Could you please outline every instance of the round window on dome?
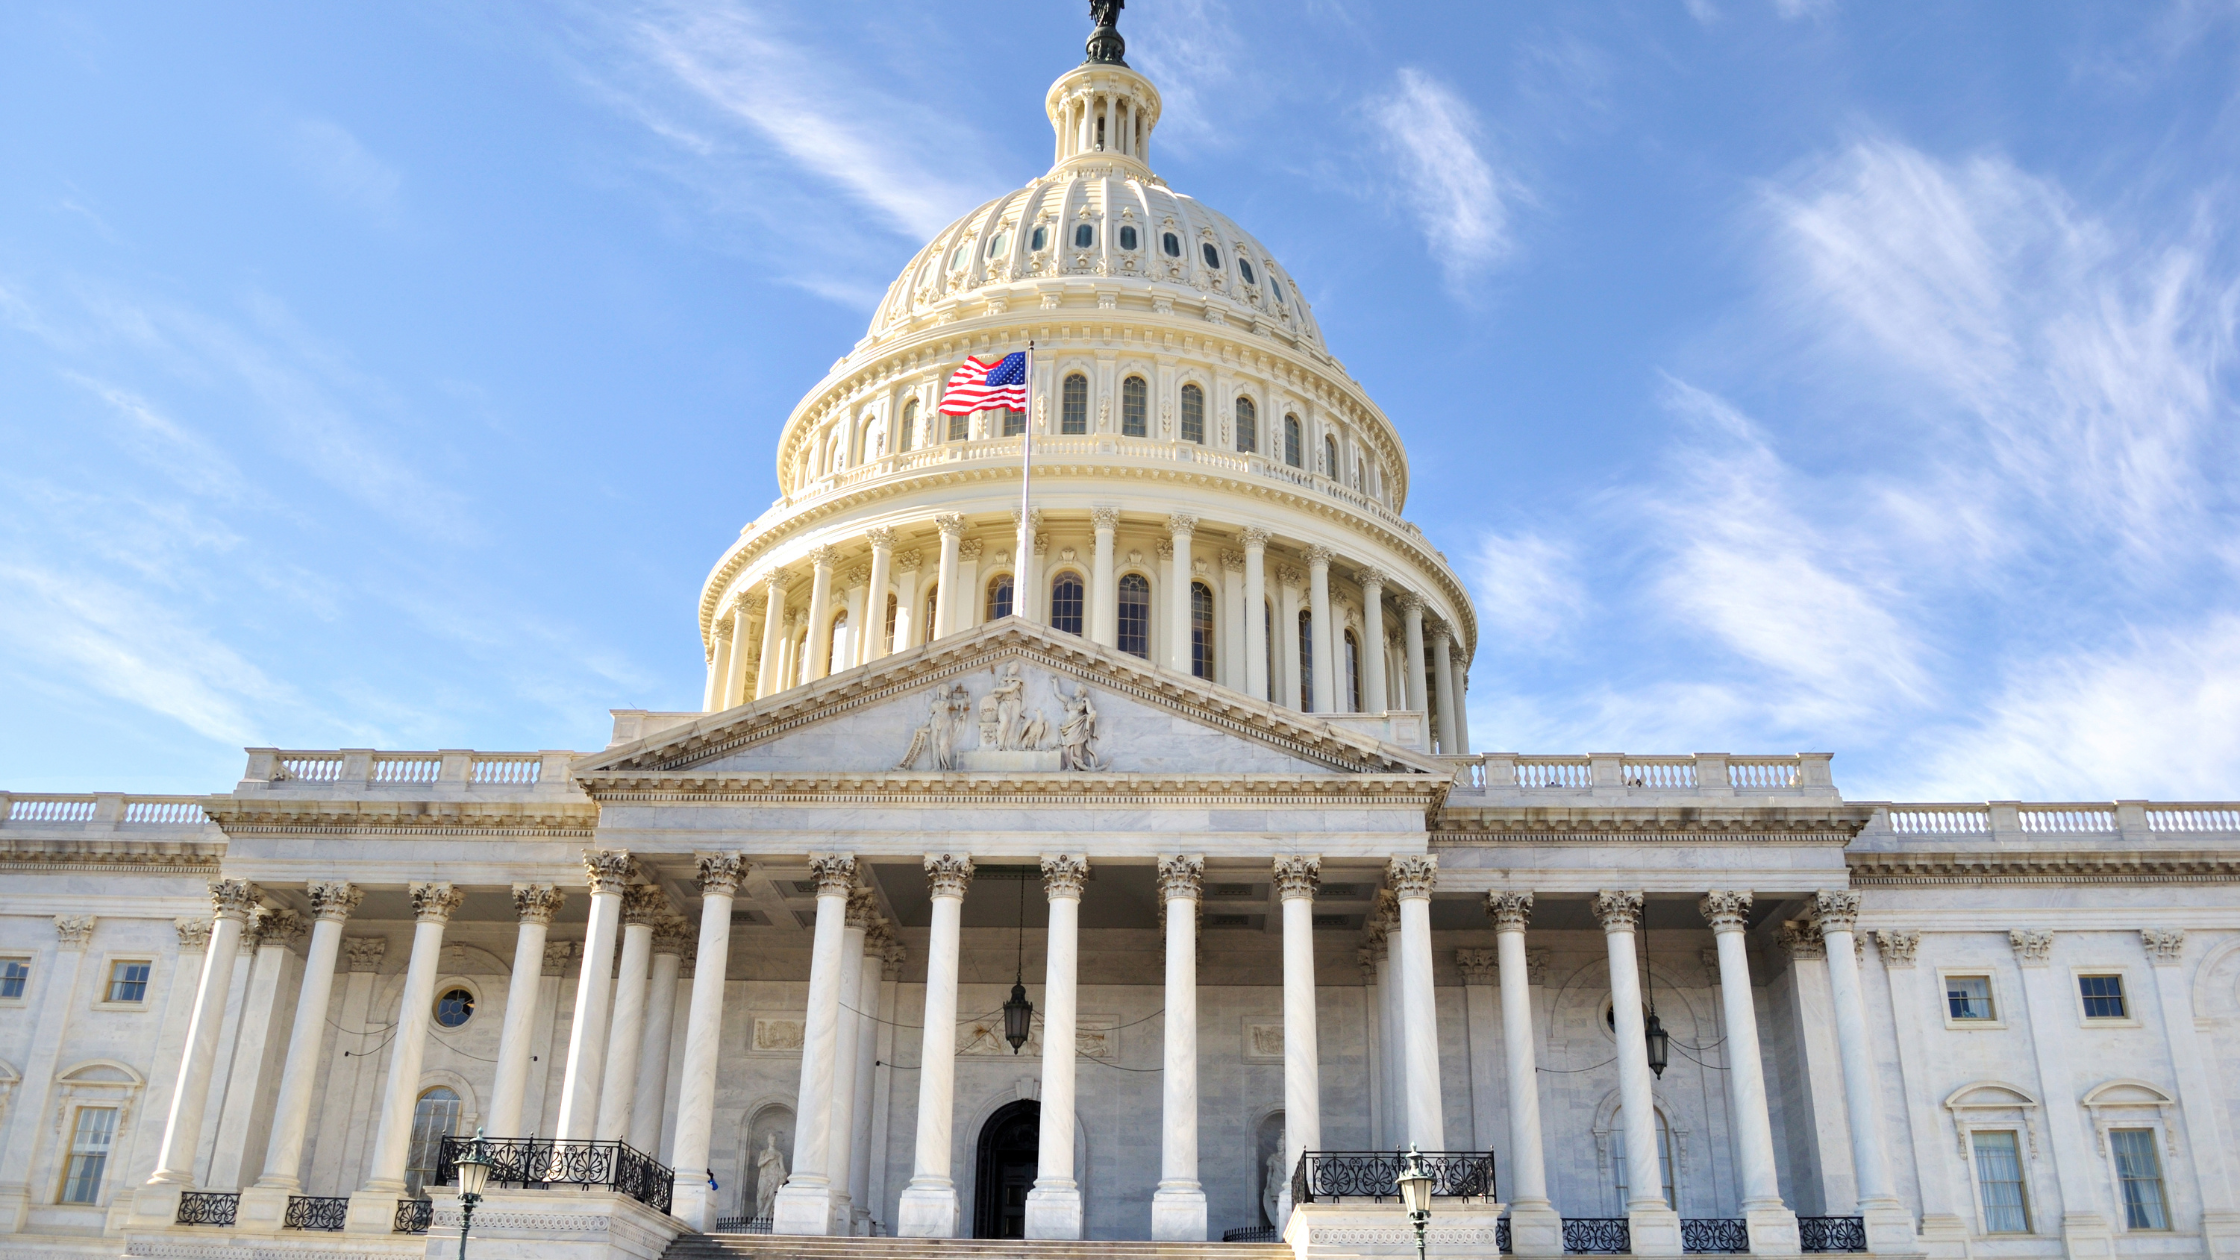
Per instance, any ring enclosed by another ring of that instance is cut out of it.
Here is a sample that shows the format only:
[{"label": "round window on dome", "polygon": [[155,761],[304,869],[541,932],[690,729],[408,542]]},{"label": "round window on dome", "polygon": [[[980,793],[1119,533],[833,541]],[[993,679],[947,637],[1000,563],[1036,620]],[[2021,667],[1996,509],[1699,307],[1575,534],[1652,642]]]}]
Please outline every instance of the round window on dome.
[{"label": "round window on dome", "polygon": [[1039,252],[1046,248],[1048,241],[1047,227],[1038,224],[1031,230],[1029,248],[1033,252]]},{"label": "round window on dome", "polygon": [[1009,239],[1007,231],[992,237],[985,255],[990,259],[995,259],[1001,256],[1008,248]]},{"label": "round window on dome", "polygon": [[1249,260],[1240,258],[1238,268],[1242,278],[1248,285],[1257,283],[1256,277]]},{"label": "round window on dome", "polygon": [[1120,248],[1127,251],[1132,251],[1138,248],[1138,236],[1137,229],[1132,226],[1121,226],[1118,236]]},{"label": "round window on dome", "polygon": [[1216,247],[1211,242],[1202,243],[1201,250],[1205,263],[1208,267],[1217,269],[1221,267],[1220,255]]},{"label": "round window on dome", "polygon": [[445,1028],[456,1028],[465,1024],[472,1016],[475,1004],[474,994],[463,988],[454,988],[443,993],[438,1000],[435,1012],[436,1023]]},{"label": "round window on dome", "polygon": [[1074,233],[1073,241],[1076,248],[1091,248],[1094,243],[1094,229],[1092,225],[1084,223],[1077,226]]},{"label": "round window on dome", "polygon": [[1182,255],[1182,246],[1179,236],[1172,232],[1168,232],[1163,235],[1162,246],[1166,256],[1178,258]]}]

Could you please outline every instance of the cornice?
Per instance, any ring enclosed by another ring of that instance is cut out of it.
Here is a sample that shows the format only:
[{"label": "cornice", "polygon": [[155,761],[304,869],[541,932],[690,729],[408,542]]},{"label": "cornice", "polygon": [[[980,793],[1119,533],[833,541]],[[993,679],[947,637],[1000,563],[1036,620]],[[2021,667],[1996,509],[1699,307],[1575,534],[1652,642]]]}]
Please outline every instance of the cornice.
[{"label": "cornice", "polygon": [[1424,810],[1435,804],[1443,788],[1422,775],[1167,775],[1075,773],[985,774],[900,772],[851,774],[623,773],[585,775],[579,780],[601,804],[815,804],[1196,806],[1230,804],[1320,806],[1336,801]]},{"label": "cornice", "polygon": [[2121,850],[2065,851],[2027,851],[1847,852],[1851,884],[1856,887],[1958,886],[2052,884],[2240,884],[2240,853],[2206,850]]},{"label": "cornice", "polygon": [[331,798],[258,795],[209,797],[205,809],[228,835],[323,834],[589,837],[599,821],[597,805],[584,801],[505,801]]},{"label": "cornice", "polygon": [[210,875],[220,866],[225,847],[222,843],[204,842],[38,839],[0,839],[0,872],[66,871],[100,873]]}]

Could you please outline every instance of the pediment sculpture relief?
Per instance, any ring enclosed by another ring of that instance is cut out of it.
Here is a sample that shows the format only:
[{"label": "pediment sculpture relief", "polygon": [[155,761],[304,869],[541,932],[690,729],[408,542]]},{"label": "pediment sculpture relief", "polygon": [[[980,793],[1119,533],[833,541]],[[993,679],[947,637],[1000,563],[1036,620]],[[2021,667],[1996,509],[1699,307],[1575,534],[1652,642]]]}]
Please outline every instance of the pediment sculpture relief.
[{"label": "pediment sculpture relief", "polygon": [[975,701],[964,681],[935,686],[928,694],[927,721],[913,732],[910,744],[894,768],[900,770],[927,768],[943,771],[1010,771],[1101,770],[1095,746],[1098,715],[1087,683],[1068,693],[1058,679],[1050,679],[1050,689],[1059,711],[1055,726],[1045,706],[1031,708],[1027,682],[1017,662],[991,668],[989,689]]}]

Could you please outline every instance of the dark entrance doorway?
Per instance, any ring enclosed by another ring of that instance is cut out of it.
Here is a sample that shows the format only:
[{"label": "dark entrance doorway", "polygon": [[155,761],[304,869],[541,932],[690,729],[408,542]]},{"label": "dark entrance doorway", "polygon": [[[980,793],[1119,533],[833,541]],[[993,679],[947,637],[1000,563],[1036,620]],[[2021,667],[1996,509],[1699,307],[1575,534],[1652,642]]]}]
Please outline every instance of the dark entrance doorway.
[{"label": "dark entrance doorway", "polygon": [[1022,1099],[1000,1108],[983,1127],[977,1146],[976,1197],[972,1237],[986,1239],[1024,1239],[1025,1202],[1038,1172],[1039,1102]]}]

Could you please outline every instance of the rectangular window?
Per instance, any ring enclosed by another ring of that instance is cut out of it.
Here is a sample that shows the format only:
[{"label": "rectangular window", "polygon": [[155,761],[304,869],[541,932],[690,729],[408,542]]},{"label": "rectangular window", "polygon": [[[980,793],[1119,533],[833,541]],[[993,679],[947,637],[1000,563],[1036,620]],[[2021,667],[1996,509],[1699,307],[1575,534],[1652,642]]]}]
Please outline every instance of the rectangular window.
[{"label": "rectangular window", "polygon": [[2011,1131],[1984,1131],[1971,1134],[1984,1213],[1986,1233],[2029,1233],[2030,1229],[2027,1200],[2023,1181],[2016,1134]]},{"label": "rectangular window", "polygon": [[966,440],[969,436],[969,414],[952,414],[947,417],[946,440],[952,442]]},{"label": "rectangular window", "polygon": [[2090,1019],[2127,1019],[2128,1015],[2121,975],[2080,975],[2079,984],[2085,1018]]},{"label": "rectangular window", "polygon": [[20,999],[24,997],[31,971],[30,960],[25,958],[0,959],[0,999]]},{"label": "rectangular window", "polygon": [[1065,376],[1061,391],[1061,418],[1060,433],[1070,435],[1080,435],[1088,433],[1088,383],[1085,376],[1076,373]]},{"label": "rectangular window", "polygon": [[1181,391],[1180,436],[1182,440],[1203,445],[1205,439],[1204,410],[1204,395],[1197,385],[1185,385]]},{"label": "rectangular window", "polygon": [[1957,1021],[1990,1021],[1995,1019],[1989,976],[1949,976],[1944,979],[1950,1019]]},{"label": "rectangular window", "polygon": [[2166,1230],[2170,1228],[2168,1207],[2152,1129],[2123,1129],[2110,1131],[2109,1137],[2121,1186],[2127,1228],[2134,1230]]},{"label": "rectangular window", "polygon": [[118,1112],[114,1107],[80,1107],[77,1112],[61,1199],[63,1203],[98,1204],[107,1159],[113,1143]]},{"label": "rectangular window", "polygon": [[1023,410],[1003,409],[1000,434],[1006,437],[1023,435],[1026,430],[1026,414]]},{"label": "rectangular window", "polygon": [[148,961],[118,961],[112,963],[106,1001],[114,1003],[139,1003],[145,1000],[151,965]]}]

